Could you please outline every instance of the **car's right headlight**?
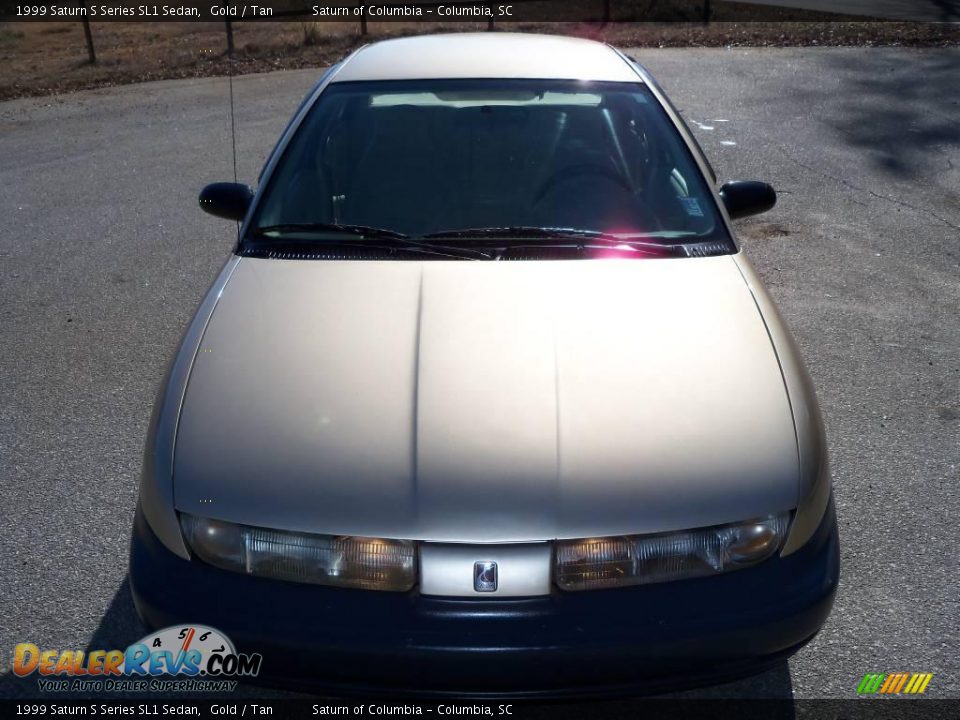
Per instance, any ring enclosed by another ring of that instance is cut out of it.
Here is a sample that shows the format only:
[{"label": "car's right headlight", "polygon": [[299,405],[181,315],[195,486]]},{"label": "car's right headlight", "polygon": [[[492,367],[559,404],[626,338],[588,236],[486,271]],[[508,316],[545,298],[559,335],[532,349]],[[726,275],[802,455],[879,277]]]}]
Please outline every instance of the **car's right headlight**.
[{"label": "car's right headlight", "polygon": [[416,546],[412,541],[349,536],[334,536],[291,532],[236,524],[182,513],[180,519],[184,537],[190,550],[200,559],[214,566],[241,573],[291,581],[372,590],[409,591],[416,583]]},{"label": "car's right headlight", "polygon": [[567,591],[597,589],[663,582],[712,575],[751,566],[769,558],[782,546],[789,526],[790,512],[744,522],[678,532],[649,535],[606,537],[559,541],[556,546],[555,578],[558,586]]}]

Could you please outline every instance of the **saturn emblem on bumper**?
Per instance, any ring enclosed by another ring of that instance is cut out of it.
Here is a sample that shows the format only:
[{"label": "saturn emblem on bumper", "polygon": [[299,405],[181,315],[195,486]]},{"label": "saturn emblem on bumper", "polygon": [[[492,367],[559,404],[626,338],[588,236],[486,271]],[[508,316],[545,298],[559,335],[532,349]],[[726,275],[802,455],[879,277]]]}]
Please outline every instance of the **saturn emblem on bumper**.
[{"label": "saturn emblem on bumper", "polygon": [[497,563],[490,561],[479,561],[474,563],[474,589],[478,592],[496,592],[498,581]]}]

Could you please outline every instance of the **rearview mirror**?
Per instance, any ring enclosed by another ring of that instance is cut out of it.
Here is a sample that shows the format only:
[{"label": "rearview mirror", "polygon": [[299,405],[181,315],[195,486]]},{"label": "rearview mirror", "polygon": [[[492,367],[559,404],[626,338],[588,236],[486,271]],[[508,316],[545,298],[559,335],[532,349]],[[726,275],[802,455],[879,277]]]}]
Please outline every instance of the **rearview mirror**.
[{"label": "rearview mirror", "polygon": [[203,188],[199,196],[199,206],[207,213],[222,218],[239,221],[243,220],[253,198],[253,192],[248,186],[237,183],[222,182],[210,184]]},{"label": "rearview mirror", "polygon": [[723,185],[719,192],[731,219],[737,219],[763,213],[773,208],[777,201],[777,194],[773,187],[766,183],[758,181],[733,181]]}]

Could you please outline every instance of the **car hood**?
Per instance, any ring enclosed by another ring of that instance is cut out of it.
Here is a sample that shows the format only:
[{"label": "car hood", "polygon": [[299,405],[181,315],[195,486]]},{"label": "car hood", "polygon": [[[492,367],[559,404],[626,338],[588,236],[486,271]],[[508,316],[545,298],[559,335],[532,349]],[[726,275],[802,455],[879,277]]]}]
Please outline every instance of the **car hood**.
[{"label": "car hood", "polygon": [[181,410],[174,456],[174,496],[178,510],[236,522],[310,532],[461,542],[525,541],[672,530],[741,520],[795,508],[799,492],[797,443],[779,363],[752,295],[731,256],[690,259],[555,261],[538,262],[241,260],[222,293],[197,352]]}]

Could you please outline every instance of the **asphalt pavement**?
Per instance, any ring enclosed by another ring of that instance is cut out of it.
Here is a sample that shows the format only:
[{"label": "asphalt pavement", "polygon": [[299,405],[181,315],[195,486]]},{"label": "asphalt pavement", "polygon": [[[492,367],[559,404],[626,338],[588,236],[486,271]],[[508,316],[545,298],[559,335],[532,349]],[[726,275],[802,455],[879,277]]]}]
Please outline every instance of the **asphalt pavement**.
[{"label": "asphalt pavement", "polygon": [[[685,113],[722,179],[767,179],[780,191],[780,203],[770,214],[738,224],[741,240],[793,329],[817,386],[827,424],[842,542],[842,583],[835,608],[823,631],[788,663],[758,677],[691,693],[690,697],[851,697],[865,672],[930,671],[929,697],[960,697],[960,605],[957,521],[960,510],[960,98],[956,91],[960,51],[891,49],[636,50]],[[142,636],[126,584],[126,556],[144,437],[154,393],[183,328],[230,250],[236,227],[201,213],[195,197],[205,182],[234,179],[226,78],[161,82],[0,103],[0,654],[0,697],[36,696],[36,685],[9,674],[12,648],[21,641],[58,649],[121,649]],[[271,145],[319,71],[295,71],[236,78],[238,177],[252,184]],[[615,714],[633,714],[631,702],[610,705]]]}]

